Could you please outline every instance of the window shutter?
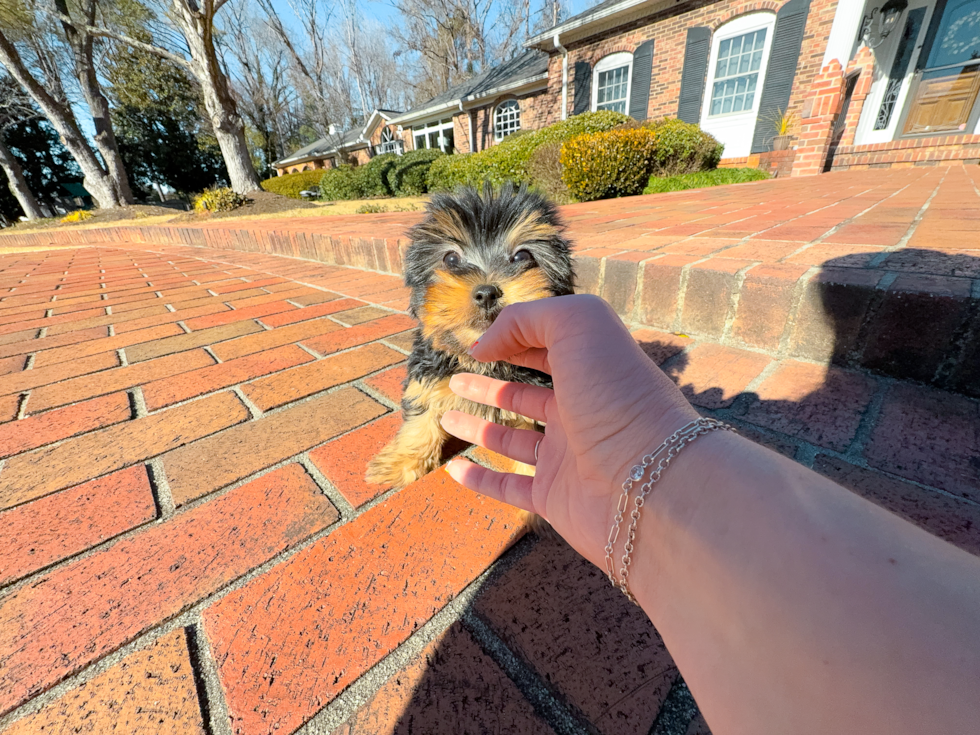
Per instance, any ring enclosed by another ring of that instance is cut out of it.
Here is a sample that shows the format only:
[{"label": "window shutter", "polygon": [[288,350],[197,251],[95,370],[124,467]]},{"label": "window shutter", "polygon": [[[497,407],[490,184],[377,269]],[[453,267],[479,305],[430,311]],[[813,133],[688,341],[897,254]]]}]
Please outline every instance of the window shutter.
[{"label": "window shutter", "polygon": [[707,27],[695,27],[688,29],[685,56],[677,115],[679,119],[685,122],[696,124],[700,123],[701,111],[710,50],[711,30]]},{"label": "window shutter", "polygon": [[776,131],[772,130],[772,118],[780,111],[784,112],[788,106],[795,77],[811,0],[791,0],[778,10],[766,77],[760,103],[751,152],[760,153],[767,150]]},{"label": "window shutter", "polygon": [[637,120],[645,120],[647,116],[650,89],[652,78],[652,62],[654,47],[654,40],[649,40],[637,47],[633,55],[632,75],[630,93],[630,105],[629,112],[630,116]]},{"label": "window shutter", "polygon": [[592,70],[591,63],[584,61],[577,61],[574,66],[574,94],[572,115],[577,115],[589,111],[591,104],[591,92]]}]

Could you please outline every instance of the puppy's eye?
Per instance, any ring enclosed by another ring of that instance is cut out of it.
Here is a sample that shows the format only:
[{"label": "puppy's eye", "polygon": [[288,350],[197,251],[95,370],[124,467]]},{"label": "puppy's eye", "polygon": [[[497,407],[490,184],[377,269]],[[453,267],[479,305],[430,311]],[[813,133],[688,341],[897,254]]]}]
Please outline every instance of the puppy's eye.
[{"label": "puppy's eye", "polygon": [[443,261],[447,267],[452,268],[458,268],[462,262],[461,258],[458,253],[454,252],[448,252],[444,257]]},{"label": "puppy's eye", "polygon": [[510,259],[512,263],[522,263],[533,262],[534,258],[532,254],[526,249],[523,249],[516,252]]}]

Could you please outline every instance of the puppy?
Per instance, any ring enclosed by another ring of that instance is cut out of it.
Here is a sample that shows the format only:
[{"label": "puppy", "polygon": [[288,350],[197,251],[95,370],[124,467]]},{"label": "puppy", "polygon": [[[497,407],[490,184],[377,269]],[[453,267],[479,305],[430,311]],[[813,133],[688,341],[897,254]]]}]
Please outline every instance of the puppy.
[{"label": "puppy", "polygon": [[411,291],[410,314],[418,320],[402,403],[403,425],[393,440],[369,463],[366,481],[401,489],[440,465],[443,446],[448,437],[439,422],[448,410],[458,410],[516,428],[534,429],[534,422],[515,414],[461,399],[448,388],[452,375],[469,371],[498,379],[551,387],[551,377],[537,371],[504,363],[479,363],[468,356],[468,351],[506,305],[573,293],[574,277],[569,243],[563,236],[564,226],[554,205],[539,195],[507,184],[496,194],[487,183],[482,192],[465,187],[452,194],[433,195],[424,220],[409,232],[412,242],[405,255],[405,279]]}]

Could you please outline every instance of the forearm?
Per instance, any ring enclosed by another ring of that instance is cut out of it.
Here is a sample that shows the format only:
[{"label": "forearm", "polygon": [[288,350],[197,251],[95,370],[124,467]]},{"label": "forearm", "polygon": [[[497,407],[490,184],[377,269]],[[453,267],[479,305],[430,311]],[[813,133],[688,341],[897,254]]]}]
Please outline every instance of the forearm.
[{"label": "forearm", "polygon": [[980,680],[980,560],[945,543],[792,462],[733,435],[715,434],[700,438],[679,455],[644,510],[631,573],[632,589],[667,643],[715,733],[881,733],[966,732],[980,719],[977,691]]}]

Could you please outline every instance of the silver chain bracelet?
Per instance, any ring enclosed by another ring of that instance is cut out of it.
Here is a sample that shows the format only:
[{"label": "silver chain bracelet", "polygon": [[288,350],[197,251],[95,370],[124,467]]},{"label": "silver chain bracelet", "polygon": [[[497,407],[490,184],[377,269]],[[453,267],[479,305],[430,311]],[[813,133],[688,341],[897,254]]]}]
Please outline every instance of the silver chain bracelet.
[{"label": "silver chain bracelet", "polygon": [[[623,490],[605,549],[606,570],[610,583],[619,588],[633,604],[638,604],[628,586],[628,579],[640,513],[646,499],[674,457],[686,446],[699,436],[718,430],[734,431],[734,427],[712,418],[699,418],[674,432],[654,451],[644,456],[640,463],[631,468],[629,476],[622,486]],[[631,522],[628,529],[619,579],[616,579],[614,553],[624,515],[628,507],[630,494],[634,483],[642,480],[648,467],[656,461],[657,465],[634,499],[634,507],[630,514]]]}]

